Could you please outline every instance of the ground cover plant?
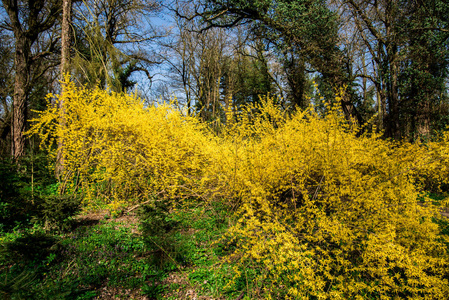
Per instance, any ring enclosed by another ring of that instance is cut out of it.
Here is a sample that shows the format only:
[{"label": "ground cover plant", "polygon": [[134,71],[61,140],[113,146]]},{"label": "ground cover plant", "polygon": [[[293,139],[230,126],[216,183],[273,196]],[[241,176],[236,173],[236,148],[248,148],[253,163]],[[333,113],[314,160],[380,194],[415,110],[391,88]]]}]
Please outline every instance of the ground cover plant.
[{"label": "ground cover plant", "polygon": [[[240,290],[228,289],[223,293],[227,281],[231,279],[229,275],[229,266],[222,266],[219,262],[223,254],[224,245],[213,243],[223,234],[227,227],[227,211],[218,205],[205,207],[188,207],[173,209],[169,212],[155,216],[154,208],[145,206],[119,216],[103,208],[98,211],[85,212],[71,220],[70,226],[65,222],[64,230],[56,230],[52,227],[48,228],[38,223],[17,225],[13,230],[1,230],[0,235],[0,296],[4,299],[188,299],[201,295],[202,299],[213,299],[238,297]],[[160,229],[154,230],[153,225]]]},{"label": "ground cover plant", "polygon": [[[220,268],[229,267],[225,284],[215,285],[216,293],[258,298],[291,299],[382,299],[399,298],[422,299],[443,299],[449,292],[447,224],[440,212],[447,200],[434,201],[427,196],[429,191],[444,195],[448,177],[449,155],[449,133],[444,133],[434,141],[410,143],[385,140],[375,131],[364,130],[345,118],[338,108],[324,103],[326,114],[316,112],[313,107],[288,114],[268,99],[237,111],[223,113],[223,122],[214,132],[194,117],[186,116],[168,104],[147,107],[135,96],[75,87],[70,81],[65,81],[63,93],[54,100],[64,102],[64,111],[58,111],[58,105],[52,105],[36,119],[30,133],[39,134],[45,147],[55,156],[54,141],[63,140],[64,168],[62,191],[82,195],[84,208],[88,210],[103,202],[118,215],[141,203],[147,205],[142,216],[144,233],[153,252],[159,254],[159,261],[169,259],[178,271],[195,261],[188,257],[192,247],[181,243],[179,238],[172,239],[182,219],[173,218],[175,211],[187,212],[194,207],[204,208],[217,207],[229,213],[222,217],[227,230],[215,239],[215,247],[225,259],[220,260]],[[190,270],[189,281],[202,280],[205,286],[213,274],[209,271]],[[160,287],[151,283],[146,289],[148,293],[160,293]],[[156,241],[153,237],[165,235],[165,239]]]}]

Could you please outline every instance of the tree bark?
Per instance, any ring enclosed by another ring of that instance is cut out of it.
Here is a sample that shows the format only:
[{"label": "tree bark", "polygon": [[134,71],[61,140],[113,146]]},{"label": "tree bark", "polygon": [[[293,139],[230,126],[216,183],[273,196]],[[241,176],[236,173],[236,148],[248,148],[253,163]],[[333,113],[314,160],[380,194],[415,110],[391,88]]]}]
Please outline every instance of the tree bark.
[{"label": "tree bark", "polygon": [[61,74],[62,80],[65,74],[69,72],[70,54],[71,37],[70,33],[72,13],[72,0],[63,0],[63,15],[61,31]]},{"label": "tree bark", "polygon": [[[53,26],[60,12],[60,4],[59,0],[52,1],[49,7],[45,6],[45,1],[21,1],[20,6],[17,0],[2,0],[3,5],[9,18],[9,24],[14,34],[15,40],[15,78],[13,102],[13,117],[11,123],[12,142],[11,143],[11,155],[16,161],[25,154],[25,138],[23,134],[26,125],[27,117],[28,96],[32,86],[31,80],[32,74],[31,70],[33,62],[31,49],[33,44],[38,40],[39,34],[48,30]],[[39,57],[39,54],[35,54],[34,57]]]},{"label": "tree bark", "polygon": [[[70,48],[71,42],[70,35],[70,31],[72,12],[72,0],[63,0],[62,6],[63,12],[63,16],[61,30],[61,79],[64,83],[64,76],[70,72]],[[64,141],[62,137],[60,137],[58,143],[58,148],[56,166],[56,176],[61,179],[62,174],[64,169]],[[62,98],[58,103],[58,107],[61,114],[60,126],[65,126],[64,113],[64,104]],[[64,89],[64,86],[61,87]]]},{"label": "tree bark", "polygon": [[31,46],[31,42],[23,34],[19,33],[16,37],[15,46],[15,64],[16,68],[13,103],[12,134],[12,157],[16,160],[25,155],[25,138],[23,134],[25,130],[27,115],[28,96],[30,79],[30,66],[29,59]]}]

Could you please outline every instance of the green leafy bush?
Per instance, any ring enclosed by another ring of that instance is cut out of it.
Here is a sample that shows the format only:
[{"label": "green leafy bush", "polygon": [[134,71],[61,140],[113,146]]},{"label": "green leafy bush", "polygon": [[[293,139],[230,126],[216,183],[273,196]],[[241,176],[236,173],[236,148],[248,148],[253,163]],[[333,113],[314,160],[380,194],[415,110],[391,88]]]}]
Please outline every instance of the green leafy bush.
[{"label": "green leafy bush", "polygon": [[51,253],[55,253],[58,248],[58,239],[52,235],[41,232],[37,232],[33,233],[27,233],[23,236],[16,239],[10,242],[5,245],[8,254],[10,255],[11,259],[19,261],[23,263],[39,262],[43,261],[49,257]]}]

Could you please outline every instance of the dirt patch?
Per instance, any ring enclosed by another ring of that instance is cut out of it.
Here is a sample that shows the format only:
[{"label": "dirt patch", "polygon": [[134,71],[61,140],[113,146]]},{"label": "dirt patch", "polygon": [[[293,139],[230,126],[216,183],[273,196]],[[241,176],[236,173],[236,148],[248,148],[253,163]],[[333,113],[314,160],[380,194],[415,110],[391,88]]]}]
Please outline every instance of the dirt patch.
[{"label": "dirt patch", "polygon": [[117,229],[120,227],[129,228],[132,233],[135,234],[141,234],[139,227],[140,221],[138,217],[134,214],[130,214],[128,215],[122,216],[118,218],[107,220],[110,222],[114,221],[117,225],[114,227]]},{"label": "dirt patch", "polygon": [[140,289],[133,289],[135,290],[127,289],[123,289],[115,287],[110,287],[106,286],[96,291],[100,294],[92,299],[100,300],[121,299],[146,300],[150,300],[150,298],[142,294]]},{"label": "dirt patch", "polygon": [[206,296],[202,296],[197,294],[198,286],[192,286],[190,282],[187,279],[187,274],[180,273],[176,272],[171,274],[159,284],[170,286],[178,286],[164,294],[163,298],[168,298],[184,300],[217,300],[226,299],[221,297],[217,298]]},{"label": "dirt patch", "polygon": [[116,224],[115,228],[117,229],[121,227],[129,228],[133,234],[140,234],[139,227],[139,223],[140,223],[139,219],[135,213],[128,213],[130,214],[120,216],[116,218],[111,217],[108,210],[97,211],[97,212],[79,215],[74,218],[75,226],[92,226],[97,224],[102,221],[109,223],[114,223]]},{"label": "dirt patch", "polygon": [[110,213],[106,210],[102,210],[97,212],[79,215],[74,218],[76,221],[83,222],[99,222],[100,220],[104,220],[109,214]]}]

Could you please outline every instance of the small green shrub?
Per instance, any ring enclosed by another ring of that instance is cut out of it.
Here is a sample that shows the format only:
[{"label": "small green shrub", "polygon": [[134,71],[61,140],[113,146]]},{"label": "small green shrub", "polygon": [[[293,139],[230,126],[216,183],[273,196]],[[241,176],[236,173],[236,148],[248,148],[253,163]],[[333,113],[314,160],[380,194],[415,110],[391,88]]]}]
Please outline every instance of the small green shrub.
[{"label": "small green shrub", "polygon": [[151,284],[147,284],[142,287],[142,295],[148,296],[151,299],[162,299],[162,295],[165,289],[165,286],[161,284],[153,283]]},{"label": "small green shrub", "polygon": [[10,230],[19,224],[28,223],[33,210],[31,189],[29,187],[29,181],[27,179],[26,174],[19,172],[18,166],[8,159],[2,159],[0,162],[0,213],[0,222],[3,230]]},{"label": "small green shrub", "polygon": [[174,219],[170,212],[170,208],[168,202],[164,201],[156,201],[149,205],[142,206],[139,216],[141,223],[141,229],[145,242],[152,251],[153,253],[152,260],[152,264],[159,266],[161,268],[174,267],[187,264],[185,255],[186,255],[183,243],[172,234],[180,223]]},{"label": "small green shrub", "polygon": [[30,262],[34,263],[38,263],[43,261],[58,249],[58,239],[54,236],[46,233],[40,232],[33,233],[25,233],[25,235],[14,240],[15,241],[10,242],[5,245],[7,252],[10,256],[11,259],[25,263]]},{"label": "small green shrub", "polygon": [[25,270],[17,274],[11,274],[11,272],[7,272],[4,274],[4,278],[1,278],[0,283],[0,296],[4,299],[27,299],[25,295],[25,291],[31,287],[36,276],[34,272],[27,270]]},{"label": "small green shrub", "polygon": [[48,195],[41,198],[37,207],[37,213],[33,220],[37,222],[43,223],[46,228],[49,229],[65,230],[70,229],[71,223],[71,219],[74,215],[80,211],[81,199],[75,195]]}]

